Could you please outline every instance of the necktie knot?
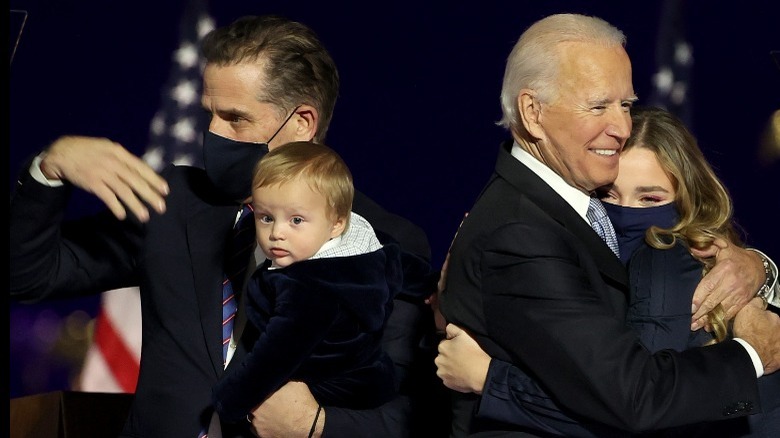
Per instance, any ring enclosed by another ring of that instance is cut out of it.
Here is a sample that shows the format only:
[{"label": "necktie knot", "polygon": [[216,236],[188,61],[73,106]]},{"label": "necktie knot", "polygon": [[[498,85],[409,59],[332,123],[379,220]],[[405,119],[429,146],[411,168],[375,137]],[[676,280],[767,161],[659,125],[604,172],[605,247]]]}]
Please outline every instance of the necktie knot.
[{"label": "necktie knot", "polygon": [[599,236],[609,247],[619,259],[619,247],[615,231],[611,222],[603,205],[599,199],[591,196],[589,206],[586,216],[594,230]]}]

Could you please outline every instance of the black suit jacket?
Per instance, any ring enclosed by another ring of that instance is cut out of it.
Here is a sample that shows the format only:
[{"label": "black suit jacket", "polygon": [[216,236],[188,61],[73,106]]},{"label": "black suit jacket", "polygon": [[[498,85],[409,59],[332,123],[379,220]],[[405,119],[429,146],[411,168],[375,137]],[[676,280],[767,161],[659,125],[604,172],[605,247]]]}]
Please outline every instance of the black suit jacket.
[{"label": "black suit jacket", "polygon": [[[651,355],[625,323],[628,277],[620,262],[580,215],[541,179],[510,154],[512,141],[501,146],[495,172],[461,226],[452,248],[446,290],[442,296],[441,309],[447,320],[467,328],[490,356],[517,364],[563,406],[574,413],[626,430],[644,430],[747,414],[759,409],[755,371],[746,351],[734,341],[681,353],[666,351]],[[456,394],[453,410],[455,435],[484,431],[515,431],[521,434],[518,428],[502,423],[471,421],[476,397]]]},{"label": "black suit jacket", "polygon": [[[171,189],[165,214],[155,215],[145,226],[133,220],[118,221],[108,212],[62,224],[72,186],[49,188],[34,181],[25,167],[11,200],[11,275],[10,288],[11,298],[28,302],[98,293],[120,287],[140,286],[142,310],[142,355],[135,399],[123,432],[127,436],[172,437],[194,437],[207,426],[212,412],[210,404],[212,387],[223,374],[221,343],[221,281],[224,254],[238,205],[222,198],[211,185],[202,169],[172,166],[163,173]],[[402,297],[406,300],[392,312],[385,334],[391,341],[387,348],[404,376],[416,355],[408,349],[418,347],[422,329],[432,329],[433,324],[420,297],[430,292],[435,279],[428,266],[427,240],[423,232],[403,219],[385,211],[362,195],[357,195],[355,211],[371,222],[387,240],[399,235],[414,234],[413,248],[423,248],[423,254],[405,254],[405,270],[420,276],[404,278],[415,291]],[[367,436],[404,435],[408,433],[411,401],[403,395],[382,408],[370,411],[328,410],[326,429],[334,433],[356,431]],[[244,424],[237,424],[235,430],[224,429],[225,436],[252,436]],[[232,361],[240,361],[246,353],[245,345],[241,343]]]}]

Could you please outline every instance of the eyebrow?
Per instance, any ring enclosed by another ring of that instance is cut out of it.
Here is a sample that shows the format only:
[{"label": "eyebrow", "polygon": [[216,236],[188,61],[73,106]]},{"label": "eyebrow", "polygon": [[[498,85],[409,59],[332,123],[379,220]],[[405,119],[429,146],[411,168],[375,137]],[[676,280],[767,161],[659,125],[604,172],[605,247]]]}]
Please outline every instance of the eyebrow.
[{"label": "eyebrow", "polygon": [[251,119],[251,113],[234,107],[230,107],[232,108],[217,109],[217,113],[221,115],[225,115],[227,114],[240,117],[246,119]]},{"label": "eyebrow", "polygon": [[658,191],[666,193],[670,192],[666,189],[660,186],[655,185],[657,186],[639,186],[635,188],[635,192],[640,193],[656,192]]},{"label": "eyebrow", "polygon": [[246,119],[251,119],[251,113],[234,107],[224,108],[217,108],[213,110],[205,105],[201,101],[201,106],[204,111],[224,117],[226,115],[231,115],[240,117]]}]

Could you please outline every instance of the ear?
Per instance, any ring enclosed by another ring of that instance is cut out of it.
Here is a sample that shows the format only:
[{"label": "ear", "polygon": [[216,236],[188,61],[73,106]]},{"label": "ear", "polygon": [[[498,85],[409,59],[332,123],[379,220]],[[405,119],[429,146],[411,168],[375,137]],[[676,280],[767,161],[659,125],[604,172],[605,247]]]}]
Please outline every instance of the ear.
[{"label": "ear", "polygon": [[331,239],[332,238],[336,237],[342,234],[345,230],[347,222],[345,217],[339,216],[334,223],[330,235]]},{"label": "ear", "polygon": [[528,89],[521,89],[518,98],[518,111],[521,123],[525,129],[533,138],[538,139],[543,138],[543,130],[540,124],[541,110],[541,103],[536,97],[534,90]]},{"label": "ear", "polygon": [[319,117],[317,109],[310,105],[304,104],[298,107],[291,121],[293,123],[295,131],[294,134],[296,141],[311,141],[316,136]]}]

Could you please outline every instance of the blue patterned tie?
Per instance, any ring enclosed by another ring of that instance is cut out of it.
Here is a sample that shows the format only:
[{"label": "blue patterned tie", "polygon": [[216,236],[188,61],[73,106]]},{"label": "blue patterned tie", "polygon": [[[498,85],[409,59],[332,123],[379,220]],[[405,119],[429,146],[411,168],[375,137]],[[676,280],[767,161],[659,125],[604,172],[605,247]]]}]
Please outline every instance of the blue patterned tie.
[{"label": "blue patterned tie", "polygon": [[615,254],[619,259],[619,249],[615,231],[610,221],[606,211],[600,200],[591,196],[588,210],[586,215],[592,227],[601,238]]},{"label": "blue patterned tie", "polygon": [[255,239],[251,206],[247,204],[243,206],[240,216],[234,227],[231,241],[229,245],[224,271],[222,296],[223,312],[222,330],[223,366],[226,362],[227,354],[237,308],[237,304],[234,289],[240,292],[248,264],[248,255],[254,247]]}]

